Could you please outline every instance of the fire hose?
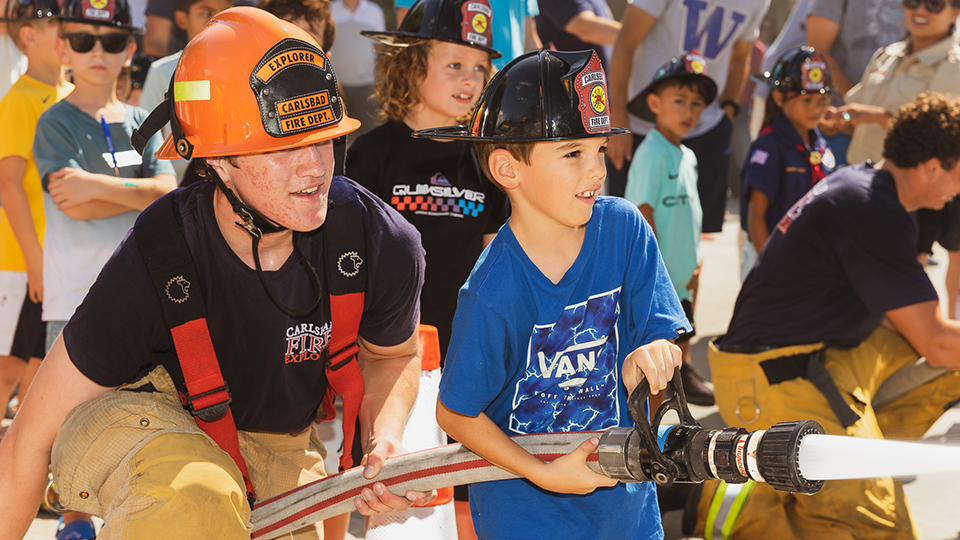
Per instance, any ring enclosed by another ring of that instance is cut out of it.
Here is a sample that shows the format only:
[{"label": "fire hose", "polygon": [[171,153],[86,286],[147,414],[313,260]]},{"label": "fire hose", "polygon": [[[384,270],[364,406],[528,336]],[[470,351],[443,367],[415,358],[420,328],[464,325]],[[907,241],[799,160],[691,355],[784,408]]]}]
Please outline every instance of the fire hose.
[{"label": "fire hose", "polygon": [[[805,479],[799,470],[797,458],[801,441],[808,434],[824,434],[823,428],[813,420],[779,423],[766,430],[747,432],[744,428],[730,427],[718,430],[707,430],[698,423],[687,406],[679,375],[675,373],[672,383],[673,396],[664,402],[650,423],[647,419],[643,405],[649,392],[649,384],[643,380],[628,398],[629,411],[636,424],[635,428],[615,427],[602,431],[532,434],[510,437],[513,441],[543,461],[551,461],[574,450],[586,439],[599,435],[600,443],[596,452],[588,457],[587,464],[594,472],[626,482],[652,481],[665,486],[677,482],[694,483],[717,478],[729,483],[766,482],[777,490],[812,494],[818,491],[824,482]],[[380,473],[373,479],[364,479],[362,466],[310,483],[257,504],[252,513],[253,539],[270,539],[333,516],[353,510],[353,501],[365,489],[380,481],[392,492],[429,491],[442,487],[513,478],[517,476],[488,462],[458,443],[397,456],[386,460]],[[681,425],[660,426],[663,416],[672,409],[677,412]]]}]

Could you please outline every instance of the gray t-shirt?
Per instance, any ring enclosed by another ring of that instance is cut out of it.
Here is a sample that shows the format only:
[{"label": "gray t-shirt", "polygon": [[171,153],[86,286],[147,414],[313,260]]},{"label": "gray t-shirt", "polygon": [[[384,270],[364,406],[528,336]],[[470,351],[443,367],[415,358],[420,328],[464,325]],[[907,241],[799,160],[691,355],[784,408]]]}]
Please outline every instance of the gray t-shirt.
[{"label": "gray t-shirt", "polygon": [[812,0],[808,14],[822,17],[839,24],[839,31],[830,52],[839,65],[844,75],[853,83],[859,82],[865,69],[875,52],[880,48],[903,39],[906,33],[902,0]]},{"label": "gray t-shirt", "polygon": [[[731,54],[738,41],[753,41],[759,36],[759,29],[771,0],[630,0],[632,4],[658,19],[634,54],[632,75],[628,92],[628,100],[639,93],[652,79],[658,69],[669,60],[696,48],[707,62],[707,73],[716,83],[720,92],[726,85]],[[715,101],[701,115],[700,122],[686,137],[694,137],[707,132],[720,122],[724,112]],[[633,133],[645,134],[652,128],[652,124],[631,115],[630,128]]]},{"label": "gray t-shirt", "polygon": [[149,140],[142,158],[131,146],[130,135],[148,115],[143,109],[128,106],[125,121],[108,125],[114,149],[113,156],[109,151],[100,121],[64,100],[49,108],[39,119],[34,141],[33,152],[44,190],[44,207],[46,218],[46,231],[44,241],[43,276],[44,288],[43,321],[68,320],[81,302],[102,268],[134,223],[140,212],[133,210],[103,219],[75,220],[59,209],[48,192],[48,174],[66,167],[80,168],[88,172],[114,176],[114,156],[120,178],[147,178],[162,174],[175,174],[169,162],[156,159],[154,155],[163,140],[158,134]]}]

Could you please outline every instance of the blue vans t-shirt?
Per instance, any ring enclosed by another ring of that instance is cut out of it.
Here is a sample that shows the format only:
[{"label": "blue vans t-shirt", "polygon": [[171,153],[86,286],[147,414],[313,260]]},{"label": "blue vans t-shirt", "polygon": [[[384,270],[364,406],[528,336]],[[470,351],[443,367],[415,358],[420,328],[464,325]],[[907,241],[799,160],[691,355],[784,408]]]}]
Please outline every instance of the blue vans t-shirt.
[{"label": "blue vans t-shirt", "polygon": [[[636,207],[623,199],[600,197],[594,207],[579,256],[557,285],[551,282],[526,256],[507,224],[487,248],[460,293],[458,307],[440,390],[440,401],[452,410],[472,417],[485,412],[506,434],[600,430],[615,426],[632,426],[620,369],[627,354],[652,340],[676,337],[678,329],[690,330],[663,264],[653,234]],[[567,538],[663,538],[653,484],[619,484],[585,496],[549,493],[524,479],[472,484],[471,505],[480,538],[562,537]]]}]

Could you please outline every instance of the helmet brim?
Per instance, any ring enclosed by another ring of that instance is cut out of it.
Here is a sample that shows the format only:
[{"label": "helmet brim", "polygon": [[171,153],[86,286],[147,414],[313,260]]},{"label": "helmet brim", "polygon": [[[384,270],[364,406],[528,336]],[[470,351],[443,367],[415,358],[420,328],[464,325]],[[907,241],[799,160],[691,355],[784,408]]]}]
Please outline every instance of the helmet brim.
[{"label": "helmet brim", "polygon": [[74,17],[57,16],[60,23],[75,23],[88,24],[96,26],[102,26],[127,31],[137,35],[145,33],[143,29],[132,25],[119,24],[115,24],[107,22],[93,21],[95,20]]},{"label": "helmet brim", "polygon": [[718,92],[718,88],[714,80],[708,76],[694,73],[677,73],[652,82],[645,87],[641,92],[628,102],[627,109],[629,113],[639,118],[648,122],[656,122],[656,115],[650,109],[646,98],[659,86],[667,82],[674,80],[684,80],[697,81],[705,84],[709,95],[703,96],[707,106],[710,105],[716,98]]},{"label": "helmet brim", "polygon": [[838,91],[837,87],[832,85],[827,85],[823,88],[817,91],[799,90],[789,88],[785,89],[781,87],[780,83],[774,79],[772,73],[768,71],[761,74],[750,75],[749,79],[754,82],[772,89],[784,92],[795,92],[801,95],[814,94],[832,94]]},{"label": "helmet brim", "polygon": [[505,136],[481,136],[472,134],[468,125],[453,126],[425,129],[414,132],[412,136],[416,138],[451,140],[462,140],[476,142],[494,142],[517,143],[548,142],[603,137],[630,133],[629,129],[619,128],[612,128],[608,131],[597,133],[585,133],[581,135],[556,137],[527,137]]},{"label": "helmet brim", "polygon": [[361,35],[375,40],[388,46],[403,47],[409,46],[421,41],[434,40],[447,42],[459,45],[471,47],[485,52],[490,55],[491,59],[497,59],[502,57],[502,54],[496,50],[476,43],[423,35],[417,33],[389,31],[365,31],[360,32]]},{"label": "helmet brim", "polygon": [[[239,141],[235,148],[231,148],[231,145],[217,145],[216,151],[194,151],[191,157],[215,157],[261,153],[290,149],[318,143],[337,138],[355,131],[361,127],[360,121],[344,115],[340,122],[328,128],[304,133],[299,136],[289,136],[281,138],[276,138],[277,145],[251,149],[243,145],[243,141]],[[177,152],[173,135],[169,135],[154,156],[159,159],[177,159],[181,157]],[[202,148],[196,141],[191,141],[196,148]]]}]

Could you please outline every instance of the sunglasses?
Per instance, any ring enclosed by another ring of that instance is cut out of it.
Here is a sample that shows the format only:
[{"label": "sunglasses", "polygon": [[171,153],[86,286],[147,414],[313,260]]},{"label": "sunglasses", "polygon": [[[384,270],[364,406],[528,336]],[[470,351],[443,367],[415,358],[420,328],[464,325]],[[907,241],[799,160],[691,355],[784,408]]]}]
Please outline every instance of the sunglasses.
[{"label": "sunglasses", "polygon": [[86,33],[75,33],[65,34],[64,36],[68,41],[71,49],[78,53],[86,53],[91,51],[98,40],[106,53],[117,54],[123,52],[127,47],[129,40],[129,35],[126,33],[115,33],[101,34],[97,35]]},{"label": "sunglasses", "polygon": [[943,11],[948,4],[948,0],[904,0],[903,3],[904,8],[913,10],[918,9],[921,5],[925,5],[926,11],[933,14],[937,14]]}]

